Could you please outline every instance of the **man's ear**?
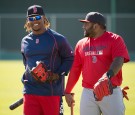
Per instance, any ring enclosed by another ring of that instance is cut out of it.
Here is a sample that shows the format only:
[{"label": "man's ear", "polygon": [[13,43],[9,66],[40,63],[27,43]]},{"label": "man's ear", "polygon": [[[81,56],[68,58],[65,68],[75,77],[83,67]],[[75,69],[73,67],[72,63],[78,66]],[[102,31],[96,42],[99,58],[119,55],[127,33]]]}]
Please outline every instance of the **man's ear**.
[{"label": "man's ear", "polygon": [[98,25],[97,23],[95,24],[94,24],[93,28],[96,29]]},{"label": "man's ear", "polygon": [[95,29],[96,27],[95,23],[93,28]]}]

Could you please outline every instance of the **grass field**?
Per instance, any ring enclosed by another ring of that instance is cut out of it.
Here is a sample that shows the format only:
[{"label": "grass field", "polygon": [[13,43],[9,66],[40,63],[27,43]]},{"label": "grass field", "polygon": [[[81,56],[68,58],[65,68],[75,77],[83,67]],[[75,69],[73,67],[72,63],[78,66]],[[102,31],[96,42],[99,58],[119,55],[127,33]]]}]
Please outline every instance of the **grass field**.
[{"label": "grass field", "polygon": [[[10,110],[9,107],[10,104],[22,97],[22,90],[23,86],[21,82],[21,77],[24,71],[24,67],[22,63],[22,61],[0,61],[0,115],[23,115],[22,112],[22,105],[16,109],[14,110]],[[134,115],[135,113],[135,62],[131,62],[126,64],[123,66],[123,74],[124,78],[122,87],[123,86],[128,85],[130,89],[131,90],[128,90],[129,101],[128,101],[124,99],[125,104],[126,108],[126,115]],[[79,81],[77,84],[73,90],[73,91],[75,94],[75,99],[76,103],[74,109],[74,113],[75,115],[79,115],[79,106],[81,91],[82,90],[81,85],[81,77]],[[70,109],[65,102],[65,100],[63,97],[64,103],[64,115],[70,115]]]}]

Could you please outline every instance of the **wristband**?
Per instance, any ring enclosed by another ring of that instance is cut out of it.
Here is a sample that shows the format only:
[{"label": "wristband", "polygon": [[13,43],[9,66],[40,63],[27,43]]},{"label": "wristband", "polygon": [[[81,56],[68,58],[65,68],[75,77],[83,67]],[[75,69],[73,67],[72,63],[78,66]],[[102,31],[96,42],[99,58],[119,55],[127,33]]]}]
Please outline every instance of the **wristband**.
[{"label": "wristband", "polygon": [[107,75],[109,79],[113,76],[114,76],[114,74],[113,70],[109,70],[107,73]]}]

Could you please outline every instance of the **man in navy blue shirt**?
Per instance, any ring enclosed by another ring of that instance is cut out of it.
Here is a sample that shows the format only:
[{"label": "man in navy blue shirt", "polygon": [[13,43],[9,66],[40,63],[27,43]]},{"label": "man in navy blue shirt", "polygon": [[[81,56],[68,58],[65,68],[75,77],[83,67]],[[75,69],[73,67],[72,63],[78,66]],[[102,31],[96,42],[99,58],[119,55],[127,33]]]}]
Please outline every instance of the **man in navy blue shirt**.
[{"label": "man in navy blue shirt", "polygon": [[[73,53],[73,49],[64,36],[49,28],[50,24],[48,20],[45,15],[42,7],[38,5],[33,5],[28,8],[27,13],[27,17],[25,26],[26,30],[29,34],[25,36],[22,40],[21,45],[21,51],[23,56],[23,60],[25,68],[25,71],[22,78],[22,81],[24,85],[24,91],[23,89],[24,99],[24,114],[27,115],[63,115],[62,94],[63,96],[64,86],[64,76],[67,75],[72,65],[73,59],[74,58]],[[47,69],[56,74],[59,76],[59,79],[52,82],[48,82],[42,83],[38,82],[31,74],[30,69],[31,71],[33,67],[36,67],[36,63],[37,61],[41,61],[46,65]]]}]

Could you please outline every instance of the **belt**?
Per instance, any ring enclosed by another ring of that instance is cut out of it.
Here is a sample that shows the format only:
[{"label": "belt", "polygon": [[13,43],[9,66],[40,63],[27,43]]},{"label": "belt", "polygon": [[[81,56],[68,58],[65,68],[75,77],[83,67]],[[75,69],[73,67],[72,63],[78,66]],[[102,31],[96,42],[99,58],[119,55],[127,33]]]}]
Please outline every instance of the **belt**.
[{"label": "belt", "polygon": [[113,86],[112,85],[113,89],[117,88],[117,86]]}]

